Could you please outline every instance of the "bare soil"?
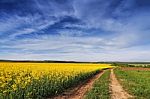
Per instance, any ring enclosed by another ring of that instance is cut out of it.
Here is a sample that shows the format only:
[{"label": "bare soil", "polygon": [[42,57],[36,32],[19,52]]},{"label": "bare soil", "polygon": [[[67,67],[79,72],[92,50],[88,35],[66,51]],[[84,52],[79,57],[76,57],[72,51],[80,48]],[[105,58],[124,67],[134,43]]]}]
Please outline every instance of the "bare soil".
[{"label": "bare soil", "polygon": [[114,73],[113,69],[111,69],[110,80],[111,80],[110,87],[111,95],[111,99],[127,99],[132,98],[134,97],[130,95],[124,90],[123,89],[116,77]]},{"label": "bare soil", "polygon": [[91,89],[94,83],[104,72],[105,71],[100,71],[99,73],[95,75],[86,82],[82,83],[81,83],[76,87],[72,89],[70,89],[58,96],[51,98],[47,98],[50,99],[84,99],[84,97],[85,93]]},{"label": "bare soil", "polygon": [[120,69],[125,70],[138,70],[143,71],[141,70],[146,71],[150,71],[150,68],[137,67],[123,67]]}]

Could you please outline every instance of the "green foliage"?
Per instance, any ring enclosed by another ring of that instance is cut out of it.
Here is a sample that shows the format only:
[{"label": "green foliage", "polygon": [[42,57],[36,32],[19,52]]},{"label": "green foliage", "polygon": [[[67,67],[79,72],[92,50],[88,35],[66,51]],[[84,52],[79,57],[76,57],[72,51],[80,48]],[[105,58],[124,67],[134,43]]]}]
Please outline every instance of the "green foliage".
[{"label": "green foliage", "polygon": [[85,99],[110,99],[109,90],[109,81],[110,83],[109,79],[110,75],[110,70],[107,70],[94,84],[93,88],[88,92],[87,93],[85,96]]},{"label": "green foliage", "polygon": [[114,66],[125,67],[129,67],[130,65],[123,63],[113,63],[110,65]]},{"label": "green foliage", "polygon": [[[20,88],[18,85],[18,90],[12,92],[12,91],[8,93],[9,92],[2,94],[1,95],[2,91],[1,89],[0,92],[0,99],[45,99],[42,97],[47,97],[56,95],[62,92],[67,89],[76,85],[82,81],[84,81],[88,79],[99,72],[99,70],[95,70],[95,71],[84,73],[81,72],[81,73],[76,76],[68,78],[64,80],[64,78],[59,78],[60,80],[59,79],[56,83],[56,80],[51,80],[48,75],[44,75],[39,79],[41,80],[32,79],[32,83],[28,85],[24,88]],[[61,77],[61,75],[59,76]]]},{"label": "green foliage", "polygon": [[115,73],[117,76],[117,77],[121,83],[123,85],[124,89],[128,90],[128,92],[134,96],[136,96],[136,99],[150,99],[150,71],[142,71],[136,70],[128,71],[124,71],[120,69],[116,69],[115,72]]},{"label": "green foliage", "polygon": [[132,64],[128,66],[131,67],[141,67],[146,68],[150,68],[150,65],[148,64]]}]

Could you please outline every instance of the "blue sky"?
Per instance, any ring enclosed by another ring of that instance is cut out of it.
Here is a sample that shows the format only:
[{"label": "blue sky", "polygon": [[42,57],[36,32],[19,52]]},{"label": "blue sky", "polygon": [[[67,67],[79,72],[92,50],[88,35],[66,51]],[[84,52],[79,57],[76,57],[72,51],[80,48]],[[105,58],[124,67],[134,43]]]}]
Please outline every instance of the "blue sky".
[{"label": "blue sky", "polygon": [[4,59],[35,60],[64,60],[87,61],[150,61],[150,0],[0,0],[0,59]]}]

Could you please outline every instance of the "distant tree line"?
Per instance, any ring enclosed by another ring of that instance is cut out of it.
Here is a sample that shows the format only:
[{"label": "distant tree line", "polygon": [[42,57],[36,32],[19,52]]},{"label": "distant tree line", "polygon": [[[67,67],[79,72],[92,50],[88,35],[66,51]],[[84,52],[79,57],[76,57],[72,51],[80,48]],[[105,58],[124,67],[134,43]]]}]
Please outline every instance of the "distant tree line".
[{"label": "distant tree line", "polygon": [[131,64],[119,63],[114,63],[110,64],[113,66],[126,67],[137,67],[150,68],[150,64]]}]

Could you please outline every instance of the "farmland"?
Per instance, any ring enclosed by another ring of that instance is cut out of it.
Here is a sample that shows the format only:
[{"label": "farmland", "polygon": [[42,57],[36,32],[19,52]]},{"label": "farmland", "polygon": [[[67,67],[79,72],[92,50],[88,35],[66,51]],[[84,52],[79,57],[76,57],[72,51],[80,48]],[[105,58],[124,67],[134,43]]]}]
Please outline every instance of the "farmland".
[{"label": "farmland", "polygon": [[94,84],[92,89],[88,92],[87,93],[85,97],[85,99],[110,99],[109,91],[109,87],[110,79],[109,81],[110,70],[107,70]]},{"label": "farmland", "polygon": [[0,99],[40,99],[44,97],[50,97],[58,94],[71,87],[75,86],[79,83],[91,77],[97,73],[102,69],[112,67],[108,64],[87,64],[67,63],[16,63],[8,62],[10,63],[5,62],[1,62],[0,65],[0,89],[1,87],[0,94]]},{"label": "farmland", "polygon": [[136,68],[130,68],[116,69],[115,72],[117,76],[117,77],[120,81],[124,88],[137,99],[150,99],[150,71],[149,67],[146,71],[145,67],[144,69],[135,67]]},{"label": "farmland", "polygon": [[110,64],[88,63],[48,63],[42,62],[44,63],[34,62],[0,62],[0,99],[118,99],[117,97],[124,99],[124,98],[129,99],[127,98],[142,99],[149,99],[150,97],[150,83],[149,85],[150,79],[150,68],[146,67],[139,67],[141,66],[135,67],[136,66],[131,67],[120,65],[115,67]]}]

